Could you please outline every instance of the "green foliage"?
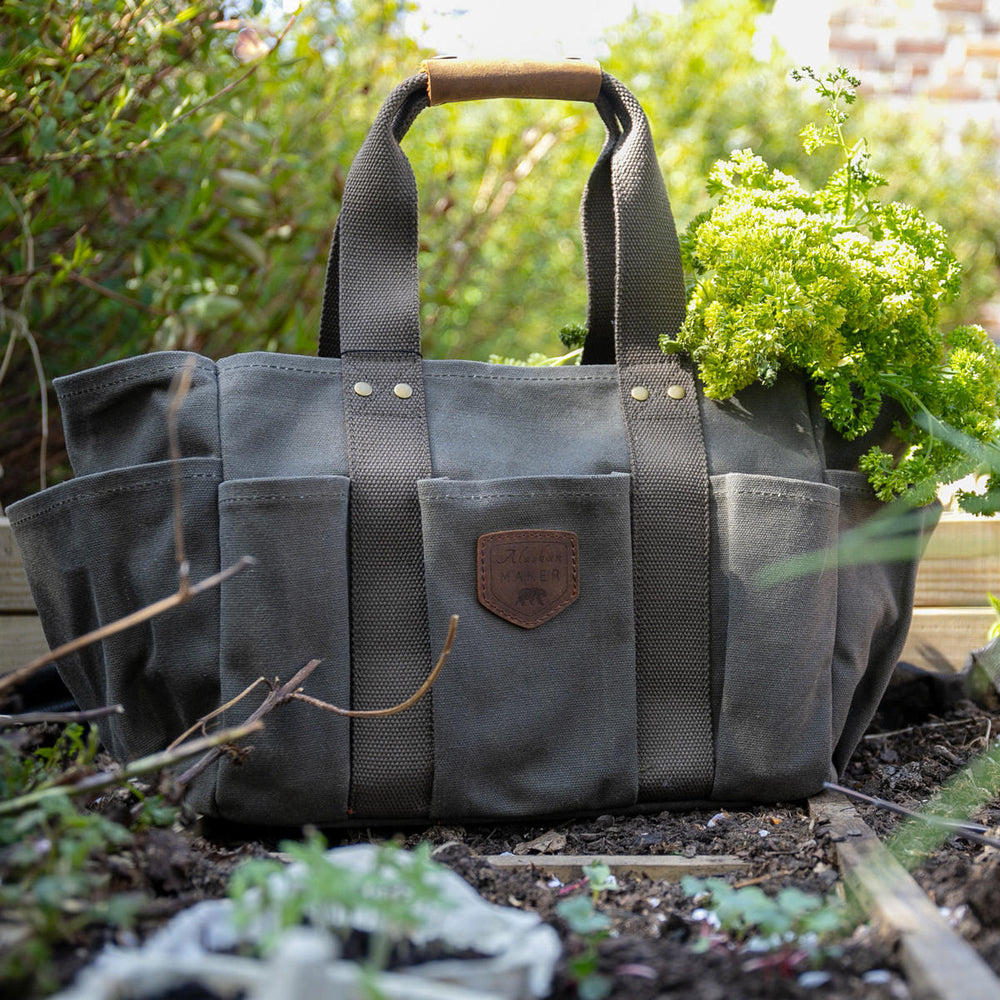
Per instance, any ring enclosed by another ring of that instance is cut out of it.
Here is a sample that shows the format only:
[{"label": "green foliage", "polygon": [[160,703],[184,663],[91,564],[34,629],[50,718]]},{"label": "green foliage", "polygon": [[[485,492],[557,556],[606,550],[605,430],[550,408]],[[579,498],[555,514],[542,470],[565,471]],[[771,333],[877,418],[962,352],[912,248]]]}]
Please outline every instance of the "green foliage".
[{"label": "green foliage", "polygon": [[[964,767],[945,781],[939,789],[920,809],[931,816],[958,821],[966,821],[982,807],[996,800],[1000,793],[1000,741],[995,736],[987,749],[974,758]],[[887,845],[899,862],[910,869],[920,866],[932,852],[953,835],[954,831],[939,823],[927,823],[918,816],[902,821],[888,839]]]},{"label": "green foliage", "polygon": [[[315,348],[327,247],[347,171],[381,100],[425,55],[400,30],[404,1],[310,0],[278,45],[282,23],[267,24],[245,3],[240,25],[205,0],[41,0],[31,4],[0,4],[0,107],[0,232],[6,252],[0,271],[0,353],[8,336],[34,336],[48,378],[155,348],[192,348],[214,356],[255,348],[312,354]],[[421,314],[428,357],[576,358],[559,349],[557,330],[580,323],[586,295],[578,216],[579,193],[603,140],[601,122],[586,106],[508,101],[444,106],[422,113],[404,142],[421,194]],[[824,144],[809,157],[786,122],[806,118],[807,98],[787,81],[782,55],[755,52],[758,0],[696,0],[675,14],[637,12],[610,33],[606,68],[632,87],[648,111],[674,209],[681,228],[711,206],[703,181],[714,162],[734,148],[754,147],[776,168],[817,190],[833,169],[837,147]],[[898,179],[889,190],[946,223],[970,279],[955,303],[937,302],[943,320],[974,316],[977,304],[995,295],[998,209],[980,196],[982,178],[995,174],[995,150],[985,136],[973,136],[957,155],[946,155],[931,127],[873,106],[882,142],[871,161]],[[26,409],[32,373],[19,352],[6,379],[0,435],[8,454],[5,501],[22,495],[37,478],[23,435],[37,433]],[[241,64],[234,43],[238,26],[255,30],[271,52]]]},{"label": "green foliage", "polygon": [[[845,912],[842,905],[834,900],[808,894],[793,887],[782,889],[773,898],[756,886],[747,886],[737,889],[721,879],[704,879],[687,876],[682,879],[682,888],[693,899],[711,905],[720,929],[730,938],[755,950],[775,949],[791,944],[816,954],[822,940],[836,934],[845,928]],[[710,939],[702,938],[697,946],[702,949],[709,947]]]},{"label": "green foliage", "polygon": [[842,161],[820,188],[812,191],[744,148],[712,167],[708,187],[716,206],[693,221],[681,243],[686,263],[698,277],[689,295],[689,313],[676,341],[663,342],[664,350],[687,350],[696,362],[708,397],[727,398],[756,380],[768,386],[785,368],[806,373],[817,391],[824,412],[834,428],[850,440],[870,431],[887,395],[897,400],[912,418],[926,414],[936,426],[919,419],[898,422],[893,429],[907,449],[899,460],[876,445],[859,462],[882,500],[906,493],[915,503],[928,502],[938,484],[952,482],[977,468],[977,461],[936,433],[937,425],[945,424],[980,442],[995,441],[1000,413],[1000,354],[981,327],[962,326],[943,336],[939,331],[940,304],[955,297],[960,286],[960,268],[943,231],[909,204],[877,201],[872,194],[886,181],[868,167],[869,152],[865,139],[848,145],[843,130],[858,81],[842,70],[821,79],[805,70],[827,102],[827,126],[808,125],[802,134],[808,151],[834,146]]},{"label": "green foliage", "polygon": [[92,765],[97,754],[98,738],[96,727],[84,727],[78,723],[65,726],[53,744],[39,747],[29,754],[23,754],[6,739],[0,738],[0,801],[9,801],[27,792],[61,781],[68,772],[78,772]]},{"label": "green foliage", "polygon": [[618,883],[610,868],[605,862],[595,861],[583,867],[583,872],[589,884],[592,899],[595,903],[602,892],[615,892],[620,890]]},{"label": "green foliage", "polygon": [[233,872],[229,887],[237,926],[261,931],[260,948],[266,953],[274,947],[284,930],[303,924],[326,928],[334,934],[347,935],[352,915],[362,914],[378,928],[372,932],[366,964],[369,971],[378,971],[386,967],[393,944],[421,925],[426,916],[421,907],[443,905],[439,889],[434,883],[434,875],[442,869],[430,857],[431,846],[425,843],[408,853],[390,843],[379,846],[373,870],[360,873],[338,865],[327,856],[328,843],[321,833],[313,832],[304,842],[286,841],[279,848],[303,868],[297,876],[289,876],[286,866],[276,861],[249,861]]},{"label": "green foliage", "polygon": [[583,347],[588,332],[586,326],[578,324],[568,324],[562,327],[559,332],[559,339],[567,349],[572,351]]},{"label": "green foliage", "polygon": [[991,640],[1000,636],[1000,598],[989,592],[987,596],[990,604],[996,616],[996,619],[991,626],[987,638]]},{"label": "green foliage", "polygon": [[577,995],[582,1000],[603,1000],[611,991],[613,981],[599,972],[599,942],[606,938],[610,930],[611,920],[595,908],[602,892],[618,892],[620,888],[615,877],[606,863],[596,860],[582,868],[590,893],[589,897],[581,895],[569,897],[558,902],[555,908],[557,914],[565,921],[571,932],[581,937],[583,947],[568,956],[566,961],[568,974],[576,985]]},{"label": "green foliage", "polygon": [[[0,953],[0,982],[48,992],[56,987],[50,962],[54,947],[72,940],[77,931],[94,922],[123,928],[130,924],[144,899],[136,894],[111,892],[109,869],[100,863],[107,855],[132,843],[132,834],[126,828],[100,815],[78,807],[67,793],[50,795],[35,806],[0,819],[0,855],[3,859],[4,877],[0,885],[0,908],[31,932],[27,945]],[[32,754],[21,754],[5,739],[0,739],[0,801],[7,802],[27,792],[59,782],[93,765],[97,744],[96,729],[69,725],[51,747],[41,747]]]}]

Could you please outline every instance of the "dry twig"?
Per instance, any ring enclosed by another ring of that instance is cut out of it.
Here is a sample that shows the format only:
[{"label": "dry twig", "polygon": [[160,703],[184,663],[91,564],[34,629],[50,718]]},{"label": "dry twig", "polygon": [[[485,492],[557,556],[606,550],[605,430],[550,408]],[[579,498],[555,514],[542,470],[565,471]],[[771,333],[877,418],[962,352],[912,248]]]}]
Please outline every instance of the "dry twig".
[{"label": "dry twig", "polygon": [[29,677],[44,666],[93,643],[137,625],[183,604],[204,592],[213,588],[255,563],[253,557],[245,556],[230,567],[203,580],[198,584],[190,586],[186,593],[179,591],[125,617],[70,641],[43,655],[0,679],[0,697],[6,695],[9,690]]},{"label": "dry twig", "polygon": [[955,727],[972,724],[977,720],[971,719],[956,719],[951,720],[921,723],[896,730],[866,734],[861,738],[868,743],[914,732],[918,730]]},{"label": "dry twig", "polygon": [[258,731],[264,726],[261,722],[248,722],[244,725],[194,740],[171,751],[161,751],[136,760],[118,769],[95,772],[72,784],[50,784],[15,798],[0,803],[0,816],[15,814],[48,798],[63,794],[77,795],[91,793],[126,782],[143,775],[161,771],[217,745],[233,743]]},{"label": "dry twig", "polygon": [[[344,709],[302,694],[300,688],[304,682],[321,663],[318,659],[311,660],[287,682],[279,686],[277,680],[271,684],[272,690],[257,709],[248,717],[247,723],[257,722],[265,715],[292,700],[297,700],[336,714],[349,717],[383,717],[399,713],[410,707],[426,695],[436,680],[449,657],[457,629],[458,615],[451,615],[448,633],[437,662],[426,679],[416,692],[400,704],[383,709],[369,710],[354,710]],[[190,768],[175,780],[179,787],[184,788],[221,756],[224,751],[220,746],[215,746]],[[239,702],[262,683],[272,683],[259,678],[236,697],[199,720],[178,739],[182,740],[196,729],[202,728],[210,721]]]},{"label": "dry twig", "polygon": [[439,659],[426,679],[417,691],[403,702],[390,708],[367,710],[354,710],[344,709],[297,692],[290,697],[332,713],[351,718],[374,718],[390,716],[403,711],[419,701],[431,688],[444,666],[450,654],[457,628],[458,616],[453,614],[450,619],[449,628]]},{"label": "dry twig", "polygon": [[51,712],[33,712],[11,715],[0,715],[0,730],[13,727],[52,723],[65,724],[91,722],[112,715],[123,714],[124,708],[119,704],[81,711]]},{"label": "dry twig", "polygon": [[[246,724],[260,724],[260,719],[275,708],[289,701],[297,689],[311,674],[321,661],[314,658],[303,667],[287,682],[279,687],[274,688],[263,702],[246,720]],[[176,780],[177,786],[183,789],[214,762],[224,752],[219,743],[211,748],[203,757],[179,776]],[[229,705],[215,711],[198,722],[196,726],[202,725]],[[255,682],[232,703],[237,702],[259,683]]]},{"label": "dry twig", "polygon": [[217,586],[254,564],[254,558],[246,555],[232,565],[194,585],[190,583],[189,564],[185,552],[183,510],[183,487],[177,417],[190,389],[195,363],[193,356],[176,375],[170,389],[170,402],[167,414],[167,428],[173,480],[173,517],[176,559],[178,566],[179,586],[175,593],[126,616],[76,638],[38,657],[23,667],[0,678],[0,703],[10,690],[48,664],[103,639],[133,627],[188,602],[202,593]]}]

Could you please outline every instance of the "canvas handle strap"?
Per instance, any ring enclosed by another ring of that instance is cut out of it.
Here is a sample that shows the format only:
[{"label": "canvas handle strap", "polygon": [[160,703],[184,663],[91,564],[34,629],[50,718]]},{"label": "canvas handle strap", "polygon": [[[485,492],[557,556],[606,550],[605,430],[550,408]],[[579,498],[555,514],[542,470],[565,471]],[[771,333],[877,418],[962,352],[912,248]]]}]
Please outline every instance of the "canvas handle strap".
[{"label": "canvas handle strap", "polygon": [[[330,263],[321,329],[320,356],[334,356],[350,352],[420,353],[419,299],[417,261],[417,190],[411,166],[400,148],[400,141],[420,111],[429,106],[427,75],[422,73],[400,84],[385,102],[348,174]],[[676,232],[645,115],[630,91],[605,73],[596,104],[604,119],[615,124],[598,165],[599,185],[587,188],[597,210],[583,213],[599,220],[602,228],[614,222],[611,232],[586,236],[589,281],[607,307],[614,298],[615,354],[619,363],[659,360],[658,337],[674,337],[684,316],[685,291]]]},{"label": "canvas handle strap", "polygon": [[[586,186],[581,203],[581,221],[587,281],[587,337],[583,358],[583,364],[613,364],[615,359],[614,322],[615,294],[615,224],[611,174],[611,159],[621,135],[621,127],[610,102],[599,94],[595,106],[606,127],[606,140]],[[334,227],[326,275],[317,352],[319,357],[340,357],[340,219]],[[411,117],[395,123],[396,138],[399,142],[420,109],[416,108]],[[428,78],[428,99],[431,85]]]}]

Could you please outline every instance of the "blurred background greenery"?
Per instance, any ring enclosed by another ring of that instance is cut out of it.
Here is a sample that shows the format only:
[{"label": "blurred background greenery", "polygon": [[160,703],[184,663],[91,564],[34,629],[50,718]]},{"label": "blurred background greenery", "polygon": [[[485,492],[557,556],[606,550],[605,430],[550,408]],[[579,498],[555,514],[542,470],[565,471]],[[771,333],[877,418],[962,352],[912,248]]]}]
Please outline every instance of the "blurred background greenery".
[{"label": "blurred background greenery", "polygon": [[[294,19],[251,1],[222,10],[209,0],[39,0],[0,4],[0,460],[0,501],[8,503],[39,485],[39,454],[46,447],[48,482],[68,476],[55,419],[45,445],[38,381],[144,351],[192,348],[211,356],[256,349],[314,354],[328,243],[348,167],[383,97],[428,55],[408,33],[412,8],[394,0],[313,0]],[[558,328],[585,319],[585,294],[577,212],[584,180],[604,138],[600,120],[588,107],[516,101],[443,107],[420,117],[404,144],[420,184],[424,347],[426,356],[475,358],[561,351]],[[671,13],[637,12],[607,31],[605,68],[628,84],[648,110],[679,229],[708,205],[704,182],[712,162],[749,145],[780,169],[821,183],[831,163],[805,154],[797,133],[818,114],[809,91],[789,79],[790,57],[754,43],[764,0],[690,0]],[[975,320],[984,303],[996,298],[1000,211],[996,196],[997,136],[971,128],[949,148],[919,112],[891,112],[875,100],[859,104],[852,129],[872,140],[872,165],[891,180],[886,196],[908,199],[947,228],[967,274],[963,296],[949,309],[948,323]]]}]

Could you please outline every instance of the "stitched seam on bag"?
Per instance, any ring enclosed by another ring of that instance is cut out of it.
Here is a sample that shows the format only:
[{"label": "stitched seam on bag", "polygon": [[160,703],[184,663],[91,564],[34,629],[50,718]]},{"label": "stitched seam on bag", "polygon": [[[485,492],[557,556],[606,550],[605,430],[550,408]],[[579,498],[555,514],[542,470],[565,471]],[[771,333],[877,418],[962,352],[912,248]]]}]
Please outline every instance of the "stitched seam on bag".
[{"label": "stitched seam on bag", "polygon": [[[176,373],[184,369],[185,363],[171,366],[147,369],[137,374],[108,381],[102,381],[91,384],[84,388],[64,392],[57,389],[57,395],[60,400],[82,395],[86,395],[106,388],[145,380],[148,376],[169,373]],[[196,365],[196,370],[211,371],[211,361],[208,365],[200,364]]]},{"label": "stitched seam on bag", "polygon": [[458,373],[425,373],[425,379],[482,379],[498,381],[530,381],[534,382],[551,381],[605,382],[609,384],[617,384],[616,378],[608,376],[570,376],[561,374],[554,376],[545,376],[541,378],[530,376],[520,376],[500,374]]},{"label": "stitched seam on bag", "polygon": [[329,376],[335,375],[332,371],[324,369],[317,369],[287,365],[283,365],[256,363],[229,365],[219,369],[220,378],[230,372],[251,369],[257,369],[283,371]]},{"label": "stitched seam on bag", "polygon": [[825,499],[792,492],[786,493],[782,492],[746,489],[723,489],[719,495],[754,496],[784,500],[793,500],[808,504],[824,506],[834,509],[840,507],[838,503]]},{"label": "stitched seam on bag", "polygon": [[[115,487],[85,494],[85,498],[96,498],[121,493],[135,492],[150,486],[167,485],[174,481],[171,477]],[[79,503],[81,496],[73,496],[48,505],[15,520],[11,519],[11,524],[21,524],[26,523],[63,506]],[[183,481],[204,479],[218,481],[218,476],[210,474],[188,474],[181,477]]]},{"label": "stitched seam on bag", "polygon": [[[563,375],[545,376],[541,379],[531,376],[520,376],[499,374],[461,373],[432,373],[424,371],[424,379],[482,379],[498,381],[530,381],[605,382],[610,384],[616,381],[613,376],[589,376]],[[253,369],[263,369],[329,376],[333,374],[330,370],[294,366],[258,363],[227,365],[219,370],[220,378],[233,371]]]},{"label": "stitched seam on bag", "polygon": [[507,499],[528,499],[538,497],[605,498],[614,497],[615,492],[548,491],[544,490],[539,491],[521,492],[474,494],[437,494],[430,496],[421,496],[422,501],[457,500]]},{"label": "stitched seam on bag", "polygon": [[332,498],[341,498],[349,494],[346,489],[329,492],[320,491],[314,494],[290,494],[286,493],[265,495],[257,494],[236,495],[224,497],[219,500],[219,505],[237,502],[257,501],[302,500]]}]

